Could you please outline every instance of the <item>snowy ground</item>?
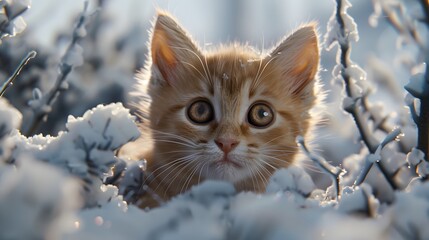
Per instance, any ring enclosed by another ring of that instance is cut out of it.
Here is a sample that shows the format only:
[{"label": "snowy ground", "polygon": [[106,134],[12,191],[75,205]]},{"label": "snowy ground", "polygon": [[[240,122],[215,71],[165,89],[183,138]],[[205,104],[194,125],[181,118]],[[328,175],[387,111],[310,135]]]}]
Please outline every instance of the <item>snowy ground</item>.
[{"label": "snowy ground", "polygon": [[[33,49],[37,52],[0,99],[0,239],[429,239],[429,166],[422,151],[417,149],[417,129],[415,123],[422,117],[419,107],[429,94],[429,81],[425,69],[428,58],[428,24],[417,19],[429,18],[422,9],[419,1],[351,1],[352,7],[345,1],[337,1],[345,5],[336,12],[336,1],[282,1],[234,1],[208,1],[204,3],[189,0],[179,3],[172,1],[92,1],[82,14],[83,1],[39,1],[13,0],[0,2],[0,37],[0,89],[4,89],[3,82],[11,77],[23,58]],[[116,152],[125,144],[140,137],[132,107],[127,105],[128,93],[132,86],[134,73],[145,61],[147,32],[156,7],[169,9],[205,48],[231,40],[249,40],[253,45],[268,47],[300,22],[315,18],[319,20],[321,37],[324,45],[321,76],[328,92],[326,122],[320,127],[315,141],[308,149],[304,139],[296,139],[307,159],[302,165],[279,170],[270,180],[266,193],[237,192],[230,183],[207,181],[157,208],[142,210],[133,205],[136,196],[145,192],[141,185],[145,175],[143,162],[119,159]],[[116,165],[120,171],[112,173],[111,168]],[[348,61],[340,61],[343,54]],[[353,47],[351,54],[345,53]]]}]

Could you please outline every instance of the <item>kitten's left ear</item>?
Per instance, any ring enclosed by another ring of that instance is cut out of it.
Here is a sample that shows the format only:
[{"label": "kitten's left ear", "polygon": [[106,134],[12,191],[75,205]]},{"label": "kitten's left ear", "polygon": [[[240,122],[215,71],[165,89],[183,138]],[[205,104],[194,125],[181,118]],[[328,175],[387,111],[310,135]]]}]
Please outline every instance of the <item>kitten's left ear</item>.
[{"label": "kitten's left ear", "polygon": [[279,44],[266,60],[268,61],[272,61],[271,65],[280,70],[283,79],[293,94],[297,95],[308,94],[314,88],[314,80],[318,70],[319,62],[319,55],[318,40],[315,23],[300,28],[293,33]]}]

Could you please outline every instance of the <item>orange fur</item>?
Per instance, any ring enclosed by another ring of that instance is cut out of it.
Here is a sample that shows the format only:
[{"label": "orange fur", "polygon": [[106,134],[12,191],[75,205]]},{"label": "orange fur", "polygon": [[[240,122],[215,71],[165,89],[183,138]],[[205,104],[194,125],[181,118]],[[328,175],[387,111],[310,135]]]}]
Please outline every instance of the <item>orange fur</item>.
[{"label": "orange fur", "polygon": [[[162,198],[166,200],[177,194],[206,179],[218,179],[232,182],[239,191],[264,191],[268,179],[276,169],[288,166],[294,162],[298,150],[294,139],[299,135],[307,135],[313,121],[310,110],[318,102],[317,75],[319,64],[319,52],[317,35],[314,24],[305,25],[282,41],[267,55],[260,55],[243,46],[235,45],[203,53],[173,18],[166,13],[159,13],[153,29],[150,47],[151,51],[146,68],[138,77],[137,95],[142,99],[137,104],[143,118],[142,131],[150,134],[151,148],[142,154],[148,161],[148,170],[151,174],[147,185]],[[201,98],[211,103],[214,114],[214,119],[205,124],[196,124],[189,120],[186,109],[191,103]],[[272,124],[261,129],[252,126],[247,119],[249,108],[255,103],[263,102],[275,112]],[[225,141],[228,139],[238,144],[229,153],[223,152],[215,141]],[[148,198],[144,198],[141,206],[155,206],[156,202]],[[218,164],[226,156],[239,165]],[[144,96],[150,96],[150,102]]]}]

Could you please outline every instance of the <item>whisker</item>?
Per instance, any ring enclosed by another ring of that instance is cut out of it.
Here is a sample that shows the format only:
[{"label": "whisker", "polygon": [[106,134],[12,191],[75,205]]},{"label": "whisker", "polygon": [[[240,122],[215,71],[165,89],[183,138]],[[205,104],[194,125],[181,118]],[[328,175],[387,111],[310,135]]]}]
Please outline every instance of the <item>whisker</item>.
[{"label": "whisker", "polygon": [[263,147],[276,140],[280,138],[290,134],[291,133],[286,133],[281,135],[280,135],[262,144],[260,147]]},{"label": "whisker", "polygon": [[247,168],[249,169],[251,173],[251,177],[253,189],[256,189],[254,178],[256,176],[254,172],[252,166],[251,168],[247,162],[245,162],[246,168]]},{"label": "whisker", "polygon": [[[279,161],[281,163],[285,163],[285,161],[276,157],[267,155],[263,155],[264,158],[273,159],[271,160]],[[264,163],[272,168],[274,169],[272,170],[277,170],[278,168],[272,165],[266,161],[263,161],[263,163]]]},{"label": "whisker", "polygon": [[[174,173],[174,170],[179,169],[181,166],[186,165],[190,162],[187,161],[185,160],[183,160],[178,163],[179,164],[174,164],[177,166],[175,166],[168,172],[166,176],[163,177],[161,181],[160,180],[157,186],[154,191],[155,191],[163,184],[166,179],[166,178],[170,177],[170,175]],[[165,189],[164,195],[166,195],[167,191],[167,189]],[[159,176],[162,174],[157,175]],[[172,182],[172,181],[170,182],[171,184]],[[163,172],[165,172],[164,170]],[[174,179],[175,179],[174,177],[173,181]]]},{"label": "whisker", "polygon": [[185,189],[185,192],[188,188],[188,184],[189,185],[192,179],[192,178],[198,170],[199,165],[198,162],[197,162],[194,167],[189,176],[188,176],[181,189],[180,192],[181,194]]},{"label": "whisker", "polygon": [[[169,171],[167,170],[177,165],[182,162],[185,162],[190,159],[197,155],[199,153],[193,153],[195,154],[188,155],[174,160],[162,165],[154,170],[151,174],[154,175],[154,179],[152,179],[152,181],[158,176],[162,175],[165,171]],[[165,168],[166,166],[167,168],[163,170],[163,171],[156,175],[155,174],[157,171],[162,169]]]},{"label": "whisker", "polygon": [[195,66],[190,63],[182,61],[182,63],[186,64],[191,67],[196,71],[199,73],[202,78],[205,78],[205,76],[201,73],[202,72],[198,70]]},{"label": "whisker", "polygon": [[[183,171],[184,170],[189,166],[193,164],[196,164],[192,161],[187,161],[189,162],[184,162],[186,163],[182,166],[181,164],[180,170],[175,174],[173,178],[170,182],[165,190],[165,194],[167,193],[173,183],[176,183],[176,181],[175,181],[178,176],[180,176],[180,175]],[[189,168],[188,171],[186,172],[189,172]]]},{"label": "whisker", "polygon": [[[167,132],[165,132],[157,130],[152,130],[152,132],[159,134],[160,134],[172,137],[176,139],[181,140],[192,145],[198,146],[197,145],[197,144],[193,142],[193,141],[182,136]],[[157,136],[160,137],[162,136]]]},{"label": "whisker", "polygon": [[205,165],[206,165],[210,163],[209,161],[206,161],[202,166],[199,173],[198,180],[198,184],[201,183],[201,176],[202,172],[204,169]]},{"label": "whisker", "polygon": [[[254,87],[255,87],[259,86],[259,82],[264,72],[267,67],[273,60],[277,58],[277,56],[275,56],[271,58],[264,66],[260,72],[259,75],[257,74],[254,81]],[[262,64],[262,59],[261,62]],[[259,73],[259,68],[258,71]]]},{"label": "whisker", "polygon": [[172,143],[176,144],[181,145],[192,148],[195,148],[196,146],[181,142],[171,140],[165,139],[154,139],[156,138],[152,139],[156,142],[161,142]]},{"label": "whisker", "polygon": [[162,155],[176,153],[191,153],[197,151],[194,149],[181,149],[183,150],[168,151],[160,153],[158,154]]},{"label": "whisker", "polygon": [[[194,53],[196,52],[190,49],[184,48],[183,47],[171,46],[173,48],[181,50],[185,50],[190,52],[196,56],[200,62],[202,67],[203,67],[203,69],[208,80],[211,81],[211,79],[209,77],[208,70],[208,66],[207,61],[205,55],[204,58],[205,56],[205,61],[206,65],[205,66],[202,60],[199,55],[200,54]],[[206,69],[207,66],[207,71]]]},{"label": "whisker", "polygon": [[[268,182],[268,181],[263,174],[259,169],[260,168],[257,168],[255,169],[258,175],[261,180],[265,185],[266,187],[266,185]],[[255,163],[261,168],[264,169],[269,172],[269,171],[265,169],[265,167],[258,162]]]}]

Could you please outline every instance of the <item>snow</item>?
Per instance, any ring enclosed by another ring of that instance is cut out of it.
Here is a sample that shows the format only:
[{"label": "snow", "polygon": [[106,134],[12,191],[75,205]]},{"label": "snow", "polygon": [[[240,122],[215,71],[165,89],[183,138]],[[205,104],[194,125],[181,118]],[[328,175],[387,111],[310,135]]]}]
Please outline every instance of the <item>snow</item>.
[{"label": "snow", "polygon": [[66,54],[64,55],[63,62],[65,64],[76,67],[80,66],[84,63],[83,54],[83,48],[78,44],[73,44],[70,49],[68,49]]},{"label": "snow", "polygon": [[[100,105],[88,111],[81,117],[76,118],[70,115],[66,125],[67,131],[59,133],[57,137],[39,135],[34,137],[27,138],[19,133],[17,133],[13,136],[16,146],[13,152],[13,158],[19,160],[22,155],[30,155],[37,159],[48,162],[53,165],[61,168],[65,171],[73,175],[81,178],[87,183],[86,187],[92,190],[93,194],[98,192],[99,182],[106,177],[110,169],[117,160],[114,151],[126,143],[135,139],[139,136],[139,132],[134,122],[134,117],[119,103],[104,106]],[[86,205],[96,205],[98,200],[95,197],[86,199]]]},{"label": "snow", "polygon": [[[25,108],[21,113],[0,97],[0,239],[213,239],[428,239],[429,183],[426,179],[429,173],[429,166],[420,150],[416,149],[416,129],[406,111],[397,111],[396,116],[388,115],[389,126],[384,130],[377,128],[384,119],[383,111],[389,102],[378,94],[387,92],[383,87],[376,89],[362,68],[348,59],[349,66],[342,66],[338,55],[332,74],[335,80],[342,80],[342,75],[350,77],[353,89],[353,96],[345,97],[333,90],[334,96],[340,99],[335,108],[330,108],[328,114],[341,115],[341,100],[345,109],[357,106],[360,115],[370,127],[368,133],[375,139],[378,146],[374,152],[353,141],[357,138],[355,126],[348,124],[344,117],[323,121],[333,137],[324,143],[317,137],[308,149],[302,136],[298,138],[303,158],[314,161],[314,168],[321,168],[322,175],[327,175],[333,180],[331,186],[324,186],[314,175],[295,165],[276,171],[270,179],[265,192],[238,192],[231,183],[219,181],[206,181],[152,209],[139,209],[134,205],[143,194],[150,194],[145,187],[146,159],[123,159],[117,155],[121,147],[140,136],[136,120],[121,103],[106,103],[123,92],[104,92],[99,89],[106,86],[116,90],[118,86],[128,86],[134,72],[134,65],[141,66],[141,62],[134,62],[131,53],[137,59],[146,53],[140,46],[143,41],[137,37],[132,43],[126,41],[127,53],[121,56],[101,38],[103,45],[93,41],[82,41],[72,46],[62,61],[62,67],[84,65],[70,72],[70,81],[64,81],[59,88],[65,96],[58,104],[66,112],[75,114],[62,121],[53,121],[64,130],[58,132],[51,129],[56,134],[27,136],[20,133],[21,123],[26,125]],[[347,45],[358,40],[357,24],[347,12],[351,5],[348,1],[341,1],[340,14],[344,21],[344,30],[339,27],[335,13],[330,19],[325,44],[329,50],[336,44]],[[19,97],[26,104],[30,98],[30,106],[55,117],[55,106],[44,103],[49,82],[30,86],[30,92],[16,94],[10,98],[16,101]],[[405,100],[407,105],[418,103],[414,97],[421,95],[426,85],[417,73],[406,87],[411,89]],[[93,36],[91,21],[88,26],[84,24],[73,31],[76,37]],[[383,100],[376,104],[369,103],[365,111],[360,100],[368,92]],[[377,167],[373,166],[383,162],[387,172],[398,185],[394,190]],[[28,75],[21,75],[23,83],[32,82],[35,72],[47,72],[46,68],[31,68]],[[394,93],[394,110],[402,108],[402,91]],[[243,67],[248,67],[258,59],[240,60]],[[354,184],[362,170],[369,170],[362,178],[360,184]],[[333,154],[323,156],[326,144],[330,145]],[[16,47],[3,54],[19,55]],[[134,37],[144,28],[139,26],[132,30]],[[421,60],[410,54],[412,66]],[[13,1],[25,8],[30,1]],[[219,77],[226,80],[232,77],[222,71]],[[37,79],[56,79],[46,73]],[[373,2],[395,3],[400,1],[377,0]],[[406,24],[409,19],[398,19],[397,23]],[[395,72],[392,66],[387,66],[390,73]],[[97,19],[98,10],[90,16]],[[397,138],[401,131],[406,137]],[[125,70],[116,65],[129,66]],[[420,12],[409,16],[422,16]],[[6,74],[0,71],[2,80]],[[394,125],[400,126],[392,131]]]},{"label": "snow", "polygon": [[72,222],[76,220],[76,211],[80,206],[81,200],[79,194],[79,186],[76,180],[66,176],[62,172],[56,168],[47,164],[27,158],[22,158],[20,162],[19,166],[7,165],[0,166],[0,239],[57,239],[64,234],[72,230]]},{"label": "snow", "polygon": [[[338,13],[334,12],[330,18],[328,22],[328,29],[326,34],[324,38],[324,44],[327,50],[331,50],[336,43],[341,45],[351,41],[356,42],[359,40],[358,30],[357,29],[357,25],[352,17],[348,14],[347,10],[353,5],[347,0],[340,0],[341,4],[340,13],[339,13],[344,23],[344,35],[340,34],[342,30],[336,18]],[[338,1],[334,0],[335,4]]]},{"label": "snow", "polygon": [[12,131],[20,126],[22,120],[22,116],[20,112],[14,108],[4,99],[0,97],[0,162],[6,161],[9,157],[12,151],[11,150],[14,144],[10,138],[9,135]]},{"label": "snow", "polygon": [[363,184],[358,187],[353,188],[349,187],[344,187],[341,201],[338,206],[338,211],[346,213],[362,213],[374,217],[378,214],[379,202],[372,194],[372,188],[368,184]]},{"label": "snow", "polygon": [[290,192],[296,193],[304,197],[309,196],[311,192],[316,188],[309,174],[307,173],[301,168],[297,166],[292,166],[286,169],[281,169],[275,172],[275,174],[271,177],[266,190],[267,193]]},{"label": "snow", "polygon": [[2,38],[6,36],[12,37],[22,32],[27,26],[24,20],[20,15],[28,9],[31,5],[31,1],[27,0],[18,0],[16,1],[8,0],[0,3],[0,7],[2,8],[0,12],[0,44]]}]

